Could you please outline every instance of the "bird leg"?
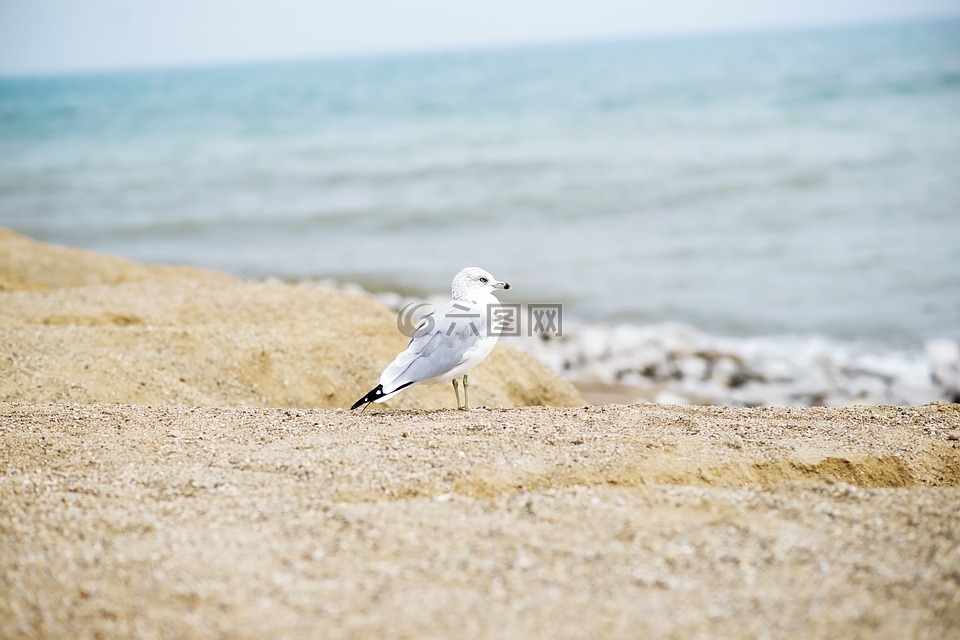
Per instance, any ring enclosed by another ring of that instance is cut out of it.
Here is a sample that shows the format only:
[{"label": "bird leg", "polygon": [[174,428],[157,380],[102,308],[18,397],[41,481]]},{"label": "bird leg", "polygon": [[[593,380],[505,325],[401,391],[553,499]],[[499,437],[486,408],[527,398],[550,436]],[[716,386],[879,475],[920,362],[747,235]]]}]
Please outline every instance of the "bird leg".
[{"label": "bird leg", "polygon": [[[462,409],[460,402],[459,389],[458,381],[455,377],[452,382],[455,392],[457,401],[457,408],[458,410]],[[465,389],[464,388],[466,394],[466,387]]]},{"label": "bird leg", "polygon": [[464,410],[469,410],[468,393],[468,376],[464,374],[463,378],[464,400]]}]

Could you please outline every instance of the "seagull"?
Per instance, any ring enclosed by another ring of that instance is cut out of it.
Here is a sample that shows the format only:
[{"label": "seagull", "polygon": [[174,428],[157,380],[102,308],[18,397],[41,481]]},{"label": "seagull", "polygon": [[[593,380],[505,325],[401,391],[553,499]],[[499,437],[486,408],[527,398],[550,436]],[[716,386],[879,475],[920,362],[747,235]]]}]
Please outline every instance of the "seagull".
[{"label": "seagull", "polygon": [[[458,410],[468,410],[468,373],[488,356],[497,342],[500,332],[488,324],[490,306],[501,304],[492,292],[498,289],[508,290],[512,287],[507,283],[496,280],[489,272],[477,267],[468,267],[458,273],[452,281],[452,300],[421,318],[408,345],[381,374],[378,385],[354,404],[350,410],[375,402],[384,402],[405,389],[427,381],[451,380],[455,391]],[[462,376],[464,401],[461,407],[458,380]]]}]

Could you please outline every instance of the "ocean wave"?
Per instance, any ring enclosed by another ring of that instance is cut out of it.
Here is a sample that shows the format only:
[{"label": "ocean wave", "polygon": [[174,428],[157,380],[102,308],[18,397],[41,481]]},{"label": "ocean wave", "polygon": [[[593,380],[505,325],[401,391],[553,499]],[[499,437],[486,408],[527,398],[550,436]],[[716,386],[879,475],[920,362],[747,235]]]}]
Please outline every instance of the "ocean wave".
[{"label": "ocean wave", "polygon": [[619,384],[638,389],[638,395],[666,402],[747,406],[847,406],[857,404],[878,405],[882,404],[907,405],[939,401],[960,402],[960,344],[950,339],[933,339],[914,349],[895,349],[833,340],[820,335],[735,337],[714,336],[682,323],[647,325],[568,324],[562,337],[546,335],[539,340],[516,341],[515,346],[530,352],[574,382]]}]

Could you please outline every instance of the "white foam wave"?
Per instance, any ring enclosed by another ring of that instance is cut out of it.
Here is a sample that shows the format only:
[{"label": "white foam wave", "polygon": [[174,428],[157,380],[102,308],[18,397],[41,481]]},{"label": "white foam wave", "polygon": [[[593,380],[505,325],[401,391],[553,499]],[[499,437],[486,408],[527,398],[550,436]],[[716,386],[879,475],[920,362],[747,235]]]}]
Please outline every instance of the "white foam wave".
[{"label": "white foam wave", "polygon": [[669,401],[744,406],[844,406],[856,404],[919,404],[936,401],[960,402],[960,345],[949,339],[932,340],[913,350],[899,350],[834,341],[822,336],[728,337],[712,336],[686,324],[670,323],[644,326],[587,324],[568,325],[563,336],[536,340],[518,340],[514,345],[530,352],[572,381],[614,383],[656,391],[654,397]]}]

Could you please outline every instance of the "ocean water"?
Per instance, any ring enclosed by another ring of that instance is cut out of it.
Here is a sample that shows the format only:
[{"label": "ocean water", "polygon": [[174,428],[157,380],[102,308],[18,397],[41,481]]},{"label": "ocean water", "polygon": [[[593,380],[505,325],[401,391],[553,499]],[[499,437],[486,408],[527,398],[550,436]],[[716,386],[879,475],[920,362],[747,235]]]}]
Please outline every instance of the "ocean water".
[{"label": "ocean water", "polygon": [[117,253],[142,261],[195,264],[253,278],[334,279],[374,289],[419,294],[444,290],[461,266],[480,265],[514,285],[512,301],[562,303],[565,317],[584,323],[684,323],[710,335],[737,337],[807,336],[909,350],[932,338],[960,339],[960,20],[796,31],[668,38],[480,51],[0,80],[0,223],[40,239]]}]

